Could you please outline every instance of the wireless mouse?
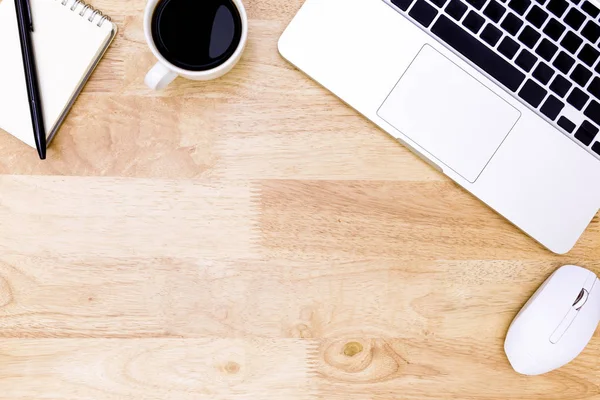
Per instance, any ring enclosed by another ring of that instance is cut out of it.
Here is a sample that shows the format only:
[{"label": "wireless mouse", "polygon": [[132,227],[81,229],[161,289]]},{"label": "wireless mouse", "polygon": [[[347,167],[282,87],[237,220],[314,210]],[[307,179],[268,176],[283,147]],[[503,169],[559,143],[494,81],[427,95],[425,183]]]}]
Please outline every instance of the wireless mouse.
[{"label": "wireless mouse", "polygon": [[600,284],[594,272],[577,266],[569,265],[558,268],[539,288],[520,311],[511,324],[506,337],[504,348],[509,361],[516,372],[526,375],[539,375],[564,366],[578,356],[591,339],[600,320]]}]

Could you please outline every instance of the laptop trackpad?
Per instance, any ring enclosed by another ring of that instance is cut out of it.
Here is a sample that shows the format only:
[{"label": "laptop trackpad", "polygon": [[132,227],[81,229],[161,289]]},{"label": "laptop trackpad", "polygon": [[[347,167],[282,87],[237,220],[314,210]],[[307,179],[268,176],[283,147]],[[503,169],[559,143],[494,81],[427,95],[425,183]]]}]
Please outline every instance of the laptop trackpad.
[{"label": "laptop trackpad", "polygon": [[425,45],[401,78],[378,111],[380,117],[422,147],[440,161],[470,182],[474,182],[520,117],[520,112],[509,104],[432,47]]}]

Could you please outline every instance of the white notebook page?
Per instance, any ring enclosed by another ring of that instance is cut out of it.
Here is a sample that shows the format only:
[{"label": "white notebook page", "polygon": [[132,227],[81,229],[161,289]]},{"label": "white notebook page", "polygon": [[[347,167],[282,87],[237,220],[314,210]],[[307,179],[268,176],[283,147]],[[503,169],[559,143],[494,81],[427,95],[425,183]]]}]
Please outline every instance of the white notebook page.
[{"label": "white notebook page", "polygon": [[[101,27],[97,27],[98,17],[92,22],[80,15],[84,5],[78,5],[75,10],[70,10],[75,1],[69,0],[66,5],[62,5],[62,0],[30,0],[32,9],[34,30],[33,39],[46,130],[49,137],[65,111],[83,80],[112,36],[113,26],[110,22],[105,22]],[[33,147],[35,143],[28,101],[14,0],[0,0],[0,128]],[[88,9],[86,16],[92,14]]]}]

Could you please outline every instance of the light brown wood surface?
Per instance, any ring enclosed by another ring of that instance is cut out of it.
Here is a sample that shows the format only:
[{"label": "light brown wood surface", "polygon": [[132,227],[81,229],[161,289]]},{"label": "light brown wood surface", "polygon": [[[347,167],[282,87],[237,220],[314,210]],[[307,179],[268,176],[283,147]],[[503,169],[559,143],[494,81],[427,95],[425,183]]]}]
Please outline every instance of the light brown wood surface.
[{"label": "light brown wood surface", "polygon": [[286,62],[277,53],[277,39],[303,0],[246,0],[251,25],[248,48],[240,64],[228,75],[214,82],[177,81],[164,92],[151,92],[142,81],[154,61],[142,34],[143,0],[95,0],[93,5],[109,13],[120,27],[118,38],[76,104],[52,146],[46,163],[36,159],[36,152],[2,132],[0,138],[0,400],[151,399],[300,399],[425,399],[600,399],[600,336],[598,332],[582,355],[567,367],[540,377],[525,378],[512,371],[503,353],[503,339],[511,319],[541,282],[560,265],[575,263],[600,273],[600,217],[596,217],[574,250],[564,257],[552,254],[434,170]]}]

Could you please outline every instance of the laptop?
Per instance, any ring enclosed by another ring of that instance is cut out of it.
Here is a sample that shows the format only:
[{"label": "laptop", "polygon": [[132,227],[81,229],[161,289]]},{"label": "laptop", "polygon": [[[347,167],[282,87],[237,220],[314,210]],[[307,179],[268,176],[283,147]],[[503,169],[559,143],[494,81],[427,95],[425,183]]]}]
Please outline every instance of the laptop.
[{"label": "laptop", "polygon": [[279,39],[279,50],[283,57],[447,176],[495,210],[551,251],[562,255],[573,247],[600,208],[600,5],[592,0],[307,0]]}]

